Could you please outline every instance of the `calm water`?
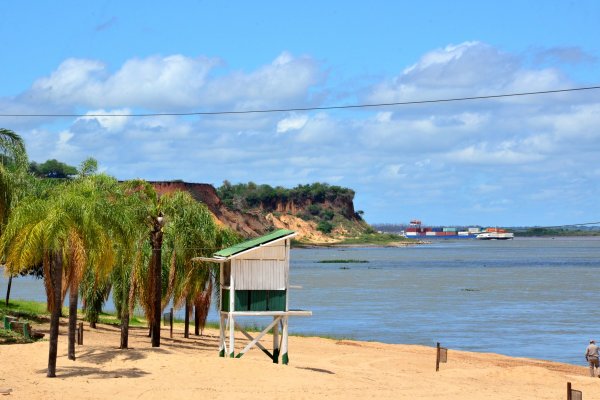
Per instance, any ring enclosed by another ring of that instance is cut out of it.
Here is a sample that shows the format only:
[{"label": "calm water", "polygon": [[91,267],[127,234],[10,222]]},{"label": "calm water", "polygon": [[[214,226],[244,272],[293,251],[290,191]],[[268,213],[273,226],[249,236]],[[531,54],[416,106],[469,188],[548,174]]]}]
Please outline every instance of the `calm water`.
[{"label": "calm water", "polygon": [[[600,238],[551,238],[545,239],[517,239],[510,241],[437,241],[429,245],[404,248],[296,249],[292,251],[291,284],[304,286],[302,290],[291,290],[290,307],[312,310],[314,316],[292,318],[290,325],[291,333],[323,334],[383,342],[434,345],[438,341],[449,348],[545,359],[584,365],[583,354],[589,338],[600,339],[600,320],[598,284],[600,269]],[[13,280],[13,298],[45,299],[40,282],[26,278]],[[328,259],[356,259],[370,261],[362,264],[324,264],[316,262]],[[0,280],[0,292],[4,298],[7,281],[3,276]],[[216,320],[214,312],[210,319]]]}]

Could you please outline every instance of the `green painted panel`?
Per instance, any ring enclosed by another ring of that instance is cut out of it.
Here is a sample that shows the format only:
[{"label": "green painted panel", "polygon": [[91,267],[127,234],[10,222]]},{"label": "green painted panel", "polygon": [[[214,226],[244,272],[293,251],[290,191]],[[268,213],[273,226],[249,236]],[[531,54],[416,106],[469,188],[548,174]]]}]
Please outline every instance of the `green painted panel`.
[{"label": "green painted panel", "polygon": [[267,311],[267,290],[251,290],[250,293],[250,311]]},{"label": "green painted panel", "polygon": [[221,294],[222,303],[221,306],[221,311],[229,312],[229,290],[227,289],[222,289]]},{"label": "green painted panel", "polygon": [[[248,290],[235,290],[235,311],[285,311],[286,299],[286,290],[256,290],[252,291]],[[229,311],[229,289],[222,289],[222,306],[221,310],[227,312]]]},{"label": "green painted panel", "polygon": [[247,311],[250,309],[249,292],[251,291],[245,290],[236,290],[235,293],[235,311]]},{"label": "green painted panel", "polygon": [[286,301],[286,290],[270,290],[268,294],[268,311],[285,311]]},{"label": "green painted panel", "polygon": [[[235,311],[249,311],[249,291],[245,290],[235,290]],[[222,311],[229,312],[229,295],[230,293],[228,289],[222,289]]]}]

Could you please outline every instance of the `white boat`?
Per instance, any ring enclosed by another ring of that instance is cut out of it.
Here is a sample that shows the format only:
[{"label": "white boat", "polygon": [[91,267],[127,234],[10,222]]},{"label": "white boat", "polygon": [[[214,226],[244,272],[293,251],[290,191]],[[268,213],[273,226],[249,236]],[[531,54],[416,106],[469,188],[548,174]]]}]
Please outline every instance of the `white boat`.
[{"label": "white boat", "polygon": [[512,239],[514,238],[514,234],[509,232],[484,232],[477,235],[475,239],[486,240],[505,240]]}]

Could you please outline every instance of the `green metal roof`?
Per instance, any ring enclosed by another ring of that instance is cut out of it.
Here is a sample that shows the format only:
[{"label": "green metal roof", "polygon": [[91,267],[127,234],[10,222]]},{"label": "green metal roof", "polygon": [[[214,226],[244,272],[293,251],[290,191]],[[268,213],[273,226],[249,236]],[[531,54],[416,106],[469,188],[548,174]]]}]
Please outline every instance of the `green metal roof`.
[{"label": "green metal roof", "polygon": [[260,237],[252,239],[221,250],[213,254],[216,257],[230,257],[236,254],[259,246],[295,233],[294,231],[284,229],[280,229]]}]

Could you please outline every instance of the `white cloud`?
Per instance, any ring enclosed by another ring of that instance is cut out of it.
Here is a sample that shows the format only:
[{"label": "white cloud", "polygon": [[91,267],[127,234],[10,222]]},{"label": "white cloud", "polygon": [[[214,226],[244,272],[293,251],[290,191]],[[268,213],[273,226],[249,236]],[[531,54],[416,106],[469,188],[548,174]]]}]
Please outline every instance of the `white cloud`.
[{"label": "white cloud", "polygon": [[504,142],[491,146],[486,143],[482,143],[478,145],[472,145],[456,151],[449,152],[445,158],[463,163],[483,164],[494,165],[521,164],[541,161],[544,157],[541,155],[518,150],[518,144],[511,142]]},{"label": "white cloud", "polygon": [[308,88],[319,83],[322,77],[316,63],[309,57],[295,57],[285,51],[271,63],[249,73],[238,71],[210,76],[210,72],[223,65],[219,59],[203,57],[187,57],[182,55],[154,56],[127,60],[117,71],[111,73],[106,65],[100,61],[81,59],[68,59],[48,76],[36,80],[31,89],[23,97],[39,103],[49,102],[59,105],[99,108],[141,108],[159,111],[178,110],[191,110],[201,107],[258,108],[290,101],[299,102],[306,98]]},{"label": "white cloud", "polygon": [[126,109],[118,109],[110,111],[107,111],[103,109],[94,110],[86,112],[86,116],[78,118],[76,122],[81,120],[84,121],[94,120],[98,122],[100,126],[110,132],[114,132],[120,130],[125,126],[128,121],[129,117],[127,115],[132,113],[129,109],[125,108]]},{"label": "white cloud", "polygon": [[308,121],[308,115],[292,115],[292,116],[285,118],[281,120],[277,123],[277,133],[283,133],[292,130],[297,130],[301,129],[305,126]]}]

